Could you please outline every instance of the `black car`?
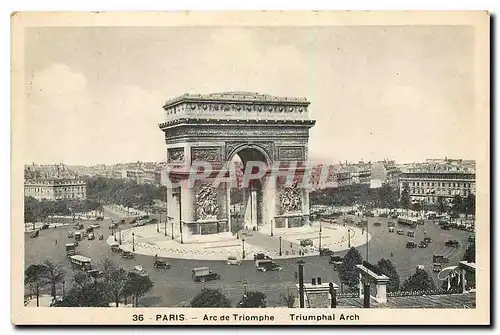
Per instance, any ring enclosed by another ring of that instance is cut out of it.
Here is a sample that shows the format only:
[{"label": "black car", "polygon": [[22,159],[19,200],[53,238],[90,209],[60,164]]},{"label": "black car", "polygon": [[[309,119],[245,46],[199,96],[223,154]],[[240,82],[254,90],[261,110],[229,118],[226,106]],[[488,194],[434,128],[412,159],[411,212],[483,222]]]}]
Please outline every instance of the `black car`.
[{"label": "black car", "polygon": [[423,240],[424,242],[428,244],[432,242],[432,239],[429,237],[425,237]]},{"label": "black car", "polygon": [[413,241],[408,241],[406,244],[406,248],[416,248],[417,246],[417,244]]},{"label": "black car", "polygon": [[455,240],[449,240],[445,242],[445,245],[449,247],[458,247],[459,245],[459,241]]},{"label": "black car", "polygon": [[421,241],[418,246],[420,248],[427,248],[428,246],[428,245],[425,241]]},{"label": "black car", "polygon": [[47,223],[46,223],[42,225],[40,229],[44,230],[49,228],[49,224]]},{"label": "black car", "polygon": [[305,239],[300,241],[300,245],[303,247],[309,246],[313,246],[313,240],[311,239]]},{"label": "black car", "polygon": [[256,253],[258,254],[254,254],[254,260],[258,260],[271,259],[271,258],[263,253]]},{"label": "black car", "polygon": [[374,222],[373,225],[374,226],[381,226],[381,223],[377,221],[378,222]]},{"label": "black car", "polygon": [[162,260],[157,260],[155,261],[154,262],[154,267],[157,268],[164,269],[168,269],[172,266],[170,264]]},{"label": "black car", "polygon": [[283,267],[282,266],[277,264],[272,261],[262,261],[261,263],[260,261],[257,267],[257,270],[262,272],[273,271],[282,271],[283,269]]},{"label": "black car", "polygon": [[334,255],[334,251],[330,250],[332,249],[326,248],[321,248],[320,251],[320,256],[330,256]]}]

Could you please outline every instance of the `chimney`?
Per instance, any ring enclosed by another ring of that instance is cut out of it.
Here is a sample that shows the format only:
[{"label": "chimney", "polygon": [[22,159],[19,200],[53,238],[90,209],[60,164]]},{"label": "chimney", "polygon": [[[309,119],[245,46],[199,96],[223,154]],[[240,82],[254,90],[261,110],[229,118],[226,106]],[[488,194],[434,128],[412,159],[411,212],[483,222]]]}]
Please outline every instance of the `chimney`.
[{"label": "chimney", "polygon": [[311,284],[314,285],[316,285],[316,278],[312,278]]},{"label": "chimney", "polygon": [[321,277],[317,277],[317,284],[320,285],[322,284]]}]

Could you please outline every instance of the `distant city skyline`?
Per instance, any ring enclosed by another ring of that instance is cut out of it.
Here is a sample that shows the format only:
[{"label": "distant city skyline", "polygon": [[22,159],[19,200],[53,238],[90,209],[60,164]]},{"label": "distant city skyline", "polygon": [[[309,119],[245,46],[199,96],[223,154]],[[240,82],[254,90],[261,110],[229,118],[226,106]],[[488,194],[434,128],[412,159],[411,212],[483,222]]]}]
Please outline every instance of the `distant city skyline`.
[{"label": "distant city skyline", "polygon": [[281,96],[306,97],[310,102],[310,117],[317,120],[310,133],[309,160],[332,165],[340,161],[376,161],[388,158],[400,163],[422,162],[427,158],[453,158],[476,159],[476,122],[474,110],[474,28],[465,26],[434,26],[338,27],[215,28],[205,27],[136,27],[106,28],[100,27],[26,28],[26,61],[25,162],[43,164],[92,165],[139,161],[163,161],[165,154],[165,140],[157,124],[163,122],[163,105],[166,100],[187,93],[207,93],[227,91],[249,91]]}]

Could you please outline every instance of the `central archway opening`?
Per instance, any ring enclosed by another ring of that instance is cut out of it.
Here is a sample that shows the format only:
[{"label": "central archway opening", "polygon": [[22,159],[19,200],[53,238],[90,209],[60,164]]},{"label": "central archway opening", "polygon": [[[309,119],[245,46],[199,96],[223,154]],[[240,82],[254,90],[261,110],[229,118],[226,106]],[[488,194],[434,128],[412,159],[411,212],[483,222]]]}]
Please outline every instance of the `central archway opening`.
[{"label": "central archway opening", "polygon": [[[236,233],[242,229],[258,231],[260,227],[266,223],[264,219],[264,192],[263,188],[264,182],[264,177],[259,179],[251,179],[248,185],[243,185],[243,178],[245,171],[248,173],[247,168],[255,165],[250,162],[260,162],[265,164],[266,168],[270,166],[269,160],[261,150],[253,147],[243,147],[234,153],[230,161],[236,174],[236,187],[231,188],[230,197],[230,211],[232,232]],[[260,172],[255,169],[251,173],[256,174]]]}]

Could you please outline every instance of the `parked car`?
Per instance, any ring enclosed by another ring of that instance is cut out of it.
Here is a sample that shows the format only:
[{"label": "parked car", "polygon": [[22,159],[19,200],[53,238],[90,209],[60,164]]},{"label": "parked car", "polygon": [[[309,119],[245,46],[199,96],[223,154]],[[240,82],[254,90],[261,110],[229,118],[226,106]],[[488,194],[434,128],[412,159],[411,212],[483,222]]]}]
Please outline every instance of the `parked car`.
[{"label": "parked car", "polygon": [[128,259],[133,259],[135,257],[134,253],[133,253],[129,251],[123,251],[121,255],[123,257],[121,258]]},{"label": "parked car", "polygon": [[111,247],[111,251],[114,252],[122,252],[121,248],[120,248],[119,244],[112,244]]},{"label": "parked car", "polygon": [[427,248],[428,246],[428,245],[425,241],[421,241],[418,246],[420,248]]},{"label": "parked car", "polygon": [[397,229],[397,234],[400,235],[404,235],[404,230],[400,229],[398,231]]},{"label": "parked car", "polygon": [[272,271],[282,271],[283,269],[283,267],[282,266],[275,263],[274,261],[270,260],[262,260],[257,262],[257,271],[263,272]]},{"label": "parked car", "polygon": [[389,227],[388,230],[389,233],[394,233],[394,227]]},{"label": "parked car", "polygon": [[240,259],[239,261],[235,256],[229,256],[227,259],[226,264],[229,265],[240,265],[241,263]]},{"label": "parked car", "polygon": [[305,247],[309,246],[313,246],[314,244],[312,239],[304,239],[300,241],[300,246]]},{"label": "parked car", "polygon": [[417,246],[417,244],[413,241],[407,241],[406,244],[406,248],[416,248]]},{"label": "parked car", "polygon": [[428,244],[432,242],[432,239],[429,237],[425,237],[423,241]]},{"label": "parked car", "polygon": [[164,269],[168,269],[172,266],[170,264],[163,260],[155,260],[153,265],[154,265],[155,268]]},{"label": "parked car", "polygon": [[433,255],[433,263],[448,263],[449,261],[450,260],[442,255]]},{"label": "parked car", "polygon": [[416,236],[415,235],[415,232],[410,230],[410,231],[407,232],[407,236],[412,237]]},{"label": "parked car", "polygon": [[449,247],[458,247],[459,245],[459,241],[455,240],[449,240],[445,242],[445,245]]},{"label": "parked car", "polygon": [[197,268],[193,268],[192,271],[192,277],[194,281],[199,282],[205,282],[207,281],[220,279],[220,275],[219,274],[214,272],[207,267],[199,267]]},{"label": "parked car", "polygon": [[95,238],[95,237],[94,233],[89,233],[87,237],[88,240],[94,240]]},{"label": "parked car", "polygon": [[334,255],[334,251],[330,250],[332,249],[326,248],[321,248],[320,251],[320,256],[330,256]]},{"label": "parked car", "polygon": [[376,227],[381,226],[381,223],[377,221],[373,223],[373,226],[378,226]]}]

